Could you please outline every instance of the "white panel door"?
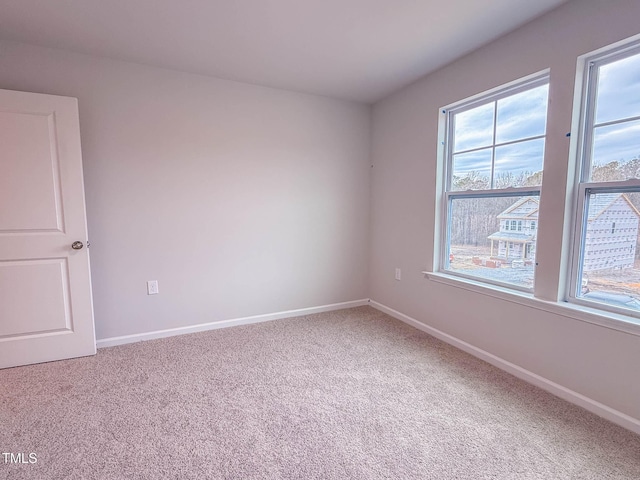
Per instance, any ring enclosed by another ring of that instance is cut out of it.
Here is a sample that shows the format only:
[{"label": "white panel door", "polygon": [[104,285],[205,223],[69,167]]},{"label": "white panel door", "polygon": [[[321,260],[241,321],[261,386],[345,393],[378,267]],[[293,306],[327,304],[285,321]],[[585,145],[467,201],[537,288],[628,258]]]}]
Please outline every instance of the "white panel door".
[{"label": "white panel door", "polygon": [[0,368],[95,354],[95,336],[92,305],[77,99],[73,98],[4,90],[0,90]]}]

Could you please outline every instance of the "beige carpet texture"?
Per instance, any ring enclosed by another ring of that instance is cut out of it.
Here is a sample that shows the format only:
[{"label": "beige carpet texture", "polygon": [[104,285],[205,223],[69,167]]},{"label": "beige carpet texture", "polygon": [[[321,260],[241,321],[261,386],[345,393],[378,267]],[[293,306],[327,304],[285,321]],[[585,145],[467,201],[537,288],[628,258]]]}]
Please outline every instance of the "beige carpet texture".
[{"label": "beige carpet texture", "polygon": [[23,453],[24,463],[5,462],[0,455],[0,479],[436,479],[640,479],[640,437],[375,310],[366,306],[350,309],[107,348],[92,357],[0,370],[0,452]]}]

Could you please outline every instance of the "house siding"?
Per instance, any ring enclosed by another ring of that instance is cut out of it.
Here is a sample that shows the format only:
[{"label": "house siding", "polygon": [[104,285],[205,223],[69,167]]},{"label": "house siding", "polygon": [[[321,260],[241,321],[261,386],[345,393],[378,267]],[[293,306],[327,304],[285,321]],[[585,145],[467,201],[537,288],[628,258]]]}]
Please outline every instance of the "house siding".
[{"label": "house siding", "polygon": [[588,221],[586,233],[583,266],[583,271],[588,272],[612,269],[628,268],[633,267],[635,259],[639,222],[638,215],[629,204],[625,197],[621,195],[609,206],[598,215]]}]

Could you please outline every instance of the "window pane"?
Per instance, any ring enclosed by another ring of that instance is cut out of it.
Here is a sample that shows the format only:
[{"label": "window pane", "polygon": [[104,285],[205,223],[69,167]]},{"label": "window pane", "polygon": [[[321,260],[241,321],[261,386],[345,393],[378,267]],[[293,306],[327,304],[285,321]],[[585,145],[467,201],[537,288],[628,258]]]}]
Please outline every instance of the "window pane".
[{"label": "window pane", "polygon": [[538,136],[545,134],[546,125],[548,90],[548,85],[543,85],[497,101],[496,143],[500,143]]},{"label": "window pane", "polygon": [[492,148],[466,153],[453,155],[451,190],[456,191],[472,189],[489,189],[490,185],[492,154]]},{"label": "window pane", "polygon": [[491,145],[493,142],[493,128],[494,102],[480,106],[454,115],[454,152],[458,152],[462,151]]},{"label": "window pane", "polygon": [[544,138],[506,145],[495,149],[494,181],[494,188],[501,188],[525,186],[535,186],[541,184],[544,152]]},{"label": "window pane", "polygon": [[602,66],[598,69],[598,83],[597,87],[595,120],[596,124],[640,115],[640,53]]},{"label": "window pane", "polygon": [[491,281],[509,284],[528,289],[533,288],[536,241],[536,229],[532,224],[537,221],[538,211],[538,196],[528,196],[526,197],[505,197],[453,198],[450,204],[450,224],[448,242],[448,271]]},{"label": "window pane", "polygon": [[640,156],[640,120],[613,125],[594,128],[591,181],[606,181],[625,180],[629,178],[640,178],[638,160]]},{"label": "window pane", "polygon": [[582,299],[640,311],[640,265],[638,257],[638,246],[640,193],[601,193],[588,195],[586,228],[582,235],[581,275],[577,296]]}]

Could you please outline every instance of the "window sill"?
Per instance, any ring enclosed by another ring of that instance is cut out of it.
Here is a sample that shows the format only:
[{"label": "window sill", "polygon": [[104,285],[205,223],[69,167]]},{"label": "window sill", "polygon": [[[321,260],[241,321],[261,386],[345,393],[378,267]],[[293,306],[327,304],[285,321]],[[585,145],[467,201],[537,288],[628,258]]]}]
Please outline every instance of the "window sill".
[{"label": "window sill", "polygon": [[432,272],[424,271],[423,273],[428,280],[506,301],[572,319],[589,323],[630,334],[640,336],[640,319],[616,313],[608,312],[594,308],[562,301],[554,302],[536,298],[531,294],[458,277],[440,272]]}]

